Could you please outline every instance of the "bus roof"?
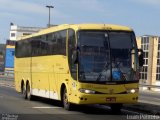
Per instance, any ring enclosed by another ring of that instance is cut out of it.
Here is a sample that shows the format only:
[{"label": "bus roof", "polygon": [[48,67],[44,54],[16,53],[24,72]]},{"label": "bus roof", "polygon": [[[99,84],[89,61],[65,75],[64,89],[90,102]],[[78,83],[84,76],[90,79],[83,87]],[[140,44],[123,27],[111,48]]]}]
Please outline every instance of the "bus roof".
[{"label": "bus roof", "polygon": [[119,31],[117,30],[128,31],[132,31],[132,29],[128,27],[119,25],[107,24],[64,24],[56,26],[55,26],[41,30],[38,32],[30,35],[19,37],[18,40],[25,39],[38,36],[41,35],[42,35],[54,32],[61,30],[65,30],[66,29],[71,28],[75,30],[115,30]]}]

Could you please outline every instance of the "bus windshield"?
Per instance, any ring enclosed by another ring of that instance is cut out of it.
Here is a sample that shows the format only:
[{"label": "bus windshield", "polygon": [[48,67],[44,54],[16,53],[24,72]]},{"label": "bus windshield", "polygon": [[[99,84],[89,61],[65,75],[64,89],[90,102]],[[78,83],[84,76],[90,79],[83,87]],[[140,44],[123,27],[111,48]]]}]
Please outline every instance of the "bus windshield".
[{"label": "bus windshield", "polygon": [[78,35],[78,39],[79,59],[79,81],[86,82],[100,82],[121,81],[132,81],[136,79],[135,76],[137,68],[137,63],[138,59],[137,48],[134,35],[133,32],[117,31],[79,31]]}]

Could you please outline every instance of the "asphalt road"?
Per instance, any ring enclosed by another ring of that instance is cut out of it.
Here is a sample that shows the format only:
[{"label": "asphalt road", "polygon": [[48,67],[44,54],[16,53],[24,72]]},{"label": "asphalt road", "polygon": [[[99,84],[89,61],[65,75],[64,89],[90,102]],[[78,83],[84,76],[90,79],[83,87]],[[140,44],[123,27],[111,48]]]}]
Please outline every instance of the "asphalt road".
[{"label": "asphalt road", "polygon": [[[144,114],[150,114],[148,111],[146,112],[140,110],[149,110],[153,111],[153,113],[157,114],[157,111],[160,111],[160,93],[153,92],[149,91],[140,91],[139,103],[135,105],[128,105],[132,107],[124,106],[124,108],[120,114],[113,113],[108,106],[100,105],[81,106],[75,107],[74,111],[68,111],[64,110],[60,102],[37,97],[32,101],[24,100],[24,98],[18,93],[14,90],[14,86],[13,81],[3,81],[3,83],[1,79],[0,84],[0,120],[30,120],[49,120],[53,119],[60,120],[98,120],[111,120],[126,120],[135,115]],[[160,115],[159,118],[160,120]]]},{"label": "asphalt road", "polygon": [[0,119],[5,120],[6,117],[16,118],[16,120],[17,120],[18,117],[18,120],[48,120],[52,119],[61,120],[97,120],[97,119],[101,120],[105,120],[109,119],[114,120],[123,120],[127,119],[128,115],[132,115],[139,114],[139,113],[132,111],[122,110],[122,114],[121,112],[118,116],[116,113],[112,113],[110,109],[107,107],[98,105],[84,106],[74,107],[76,108],[72,111],[67,111],[63,109],[61,103],[57,101],[45,99],[43,98],[36,98],[32,101],[24,100],[24,98],[12,88],[3,86],[0,86],[0,115],[1,113]]}]

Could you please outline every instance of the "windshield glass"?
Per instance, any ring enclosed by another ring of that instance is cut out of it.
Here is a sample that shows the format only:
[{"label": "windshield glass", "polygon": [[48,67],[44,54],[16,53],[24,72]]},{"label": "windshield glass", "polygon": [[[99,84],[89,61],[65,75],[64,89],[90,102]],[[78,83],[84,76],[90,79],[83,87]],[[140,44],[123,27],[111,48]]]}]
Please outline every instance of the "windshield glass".
[{"label": "windshield glass", "polygon": [[137,62],[135,62],[137,59],[136,51],[135,47],[136,45],[134,41],[133,43],[133,33],[127,32],[118,32],[98,31],[80,31],[79,34],[78,44],[79,52],[79,80],[82,81],[106,82],[109,81],[129,81],[134,79],[133,76],[137,68],[136,67]]}]

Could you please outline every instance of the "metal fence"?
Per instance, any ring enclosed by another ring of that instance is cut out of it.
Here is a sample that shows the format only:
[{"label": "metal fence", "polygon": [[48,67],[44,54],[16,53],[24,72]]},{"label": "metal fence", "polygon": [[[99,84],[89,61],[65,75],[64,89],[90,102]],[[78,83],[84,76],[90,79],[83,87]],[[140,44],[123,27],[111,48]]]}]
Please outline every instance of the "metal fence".
[{"label": "metal fence", "polygon": [[150,89],[153,88],[160,89],[160,86],[156,85],[151,85],[143,84],[139,84],[141,88],[142,87],[147,87],[148,90],[152,90]]},{"label": "metal fence", "polygon": [[14,73],[8,72],[0,72],[0,80],[14,80]]}]

